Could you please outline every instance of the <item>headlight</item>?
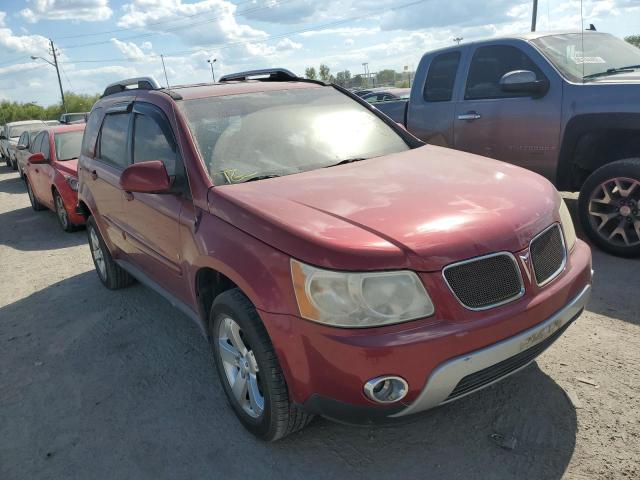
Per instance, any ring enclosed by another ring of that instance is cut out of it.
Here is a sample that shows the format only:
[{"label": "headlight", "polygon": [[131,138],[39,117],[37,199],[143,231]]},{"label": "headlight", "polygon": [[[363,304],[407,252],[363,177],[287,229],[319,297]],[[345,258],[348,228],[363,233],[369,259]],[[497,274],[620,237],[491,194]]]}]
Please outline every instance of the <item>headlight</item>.
[{"label": "headlight", "polygon": [[423,285],[415,273],[408,271],[351,273],[326,270],[313,267],[292,259],[291,264],[292,278],[296,297],[301,316],[306,319],[334,326],[358,328],[379,326],[403,322],[432,315],[434,311],[434,306]]},{"label": "headlight", "polygon": [[575,244],[576,240],[576,234],[572,218],[564,200],[565,199],[560,198],[561,204],[560,202],[559,216],[560,214],[561,223],[564,234],[566,245],[568,250],[571,250]]},{"label": "headlight", "polygon": [[77,178],[70,176],[65,176],[65,179],[72,190],[77,192],[78,190],[78,182]]}]

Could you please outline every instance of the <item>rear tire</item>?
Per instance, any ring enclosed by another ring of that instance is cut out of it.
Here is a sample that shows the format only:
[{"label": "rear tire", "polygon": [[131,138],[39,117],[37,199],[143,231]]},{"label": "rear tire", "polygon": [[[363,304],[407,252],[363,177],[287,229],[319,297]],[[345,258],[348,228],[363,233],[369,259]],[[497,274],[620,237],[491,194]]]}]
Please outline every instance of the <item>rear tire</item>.
[{"label": "rear tire", "polygon": [[45,209],[46,207],[39,202],[34,193],[30,184],[29,180],[25,178],[26,185],[27,187],[27,191],[32,208],[36,211],[41,211]]},{"label": "rear tire", "polygon": [[114,261],[96,225],[94,218],[91,216],[87,221],[87,227],[88,239],[94,264],[97,274],[104,286],[111,290],[117,290],[129,286],[134,282],[134,278]]},{"label": "rear tire", "polygon": [[580,190],[579,201],[579,214],[581,223],[586,234],[593,243],[605,251],[614,255],[625,257],[635,257],[640,256],[640,158],[628,158],[607,164],[593,172],[587,179]]},{"label": "rear tire", "polygon": [[10,160],[12,170],[16,171],[17,170],[18,170],[17,160],[13,159],[15,160]]},{"label": "rear tire", "polygon": [[245,428],[259,438],[266,441],[275,441],[305,427],[313,417],[289,400],[288,386],[267,332],[253,304],[238,288],[221,293],[214,300],[210,315],[209,326],[209,334],[220,381],[230,403],[238,418]]}]

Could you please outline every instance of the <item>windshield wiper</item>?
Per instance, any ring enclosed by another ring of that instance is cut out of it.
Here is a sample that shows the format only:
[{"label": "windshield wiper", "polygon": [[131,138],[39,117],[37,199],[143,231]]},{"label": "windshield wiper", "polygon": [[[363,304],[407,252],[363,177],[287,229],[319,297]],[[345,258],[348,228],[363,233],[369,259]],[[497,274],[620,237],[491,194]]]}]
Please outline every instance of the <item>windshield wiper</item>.
[{"label": "windshield wiper", "polygon": [[267,175],[263,175],[255,176],[246,180],[243,182],[238,182],[241,183],[245,183],[253,181],[262,180],[266,179],[279,177],[281,175],[273,174],[265,174]]},{"label": "windshield wiper", "polygon": [[631,71],[636,69],[640,69],[640,65],[628,65],[630,66],[619,67],[607,69],[606,71],[596,73],[584,76],[584,79],[594,78],[604,76]]},{"label": "windshield wiper", "polygon": [[342,160],[334,164],[329,165],[323,168],[327,168],[342,165],[356,162],[368,159],[363,157],[359,157],[357,158],[351,158]]}]

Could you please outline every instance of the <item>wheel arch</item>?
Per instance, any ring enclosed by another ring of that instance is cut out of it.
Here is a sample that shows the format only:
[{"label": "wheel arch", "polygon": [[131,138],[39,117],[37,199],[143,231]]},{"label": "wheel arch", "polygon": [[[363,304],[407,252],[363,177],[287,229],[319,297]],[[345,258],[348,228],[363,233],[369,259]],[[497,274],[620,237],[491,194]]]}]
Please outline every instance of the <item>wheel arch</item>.
[{"label": "wheel arch", "polygon": [[558,162],[556,186],[560,190],[577,191],[592,172],[604,165],[614,161],[632,156],[640,156],[640,113],[603,113],[599,114],[587,114],[574,117],[566,126]]}]

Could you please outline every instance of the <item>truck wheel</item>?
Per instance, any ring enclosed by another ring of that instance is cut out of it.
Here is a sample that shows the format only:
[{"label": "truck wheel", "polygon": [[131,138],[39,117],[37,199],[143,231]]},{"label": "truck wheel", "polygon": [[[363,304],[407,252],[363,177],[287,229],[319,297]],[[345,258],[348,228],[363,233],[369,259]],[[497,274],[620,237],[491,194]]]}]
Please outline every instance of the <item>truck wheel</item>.
[{"label": "truck wheel", "polygon": [[640,158],[630,158],[612,162],[598,169],[588,177],[581,189],[579,197],[579,214],[582,225],[586,233],[592,242],[604,250],[615,255],[627,257],[633,257],[640,256]]},{"label": "truck wheel", "polygon": [[252,433],[262,440],[275,441],[306,426],[313,417],[303,411],[290,401],[286,381],[267,332],[251,302],[238,288],[221,293],[214,300],[210,315],[209,332],[216,365],[220,381],[230,403],[241,423]]},{"label": "truck wheel", "polygon": [[120,289],[130,285],[134,280],[132,276],[115,262],[112,257],[98,230],[93,217],[89,217],[87,224],[87,229],[89,244],[95,268],[101,281],[108,289],[113,290]]},{"label": "truck wheel", "polygon": [[28,196],[33,210],[38,211],[44,210],[45,208],[38,200],[35,195],[33,191],[29,181],[26,178],[26,183]]}]

